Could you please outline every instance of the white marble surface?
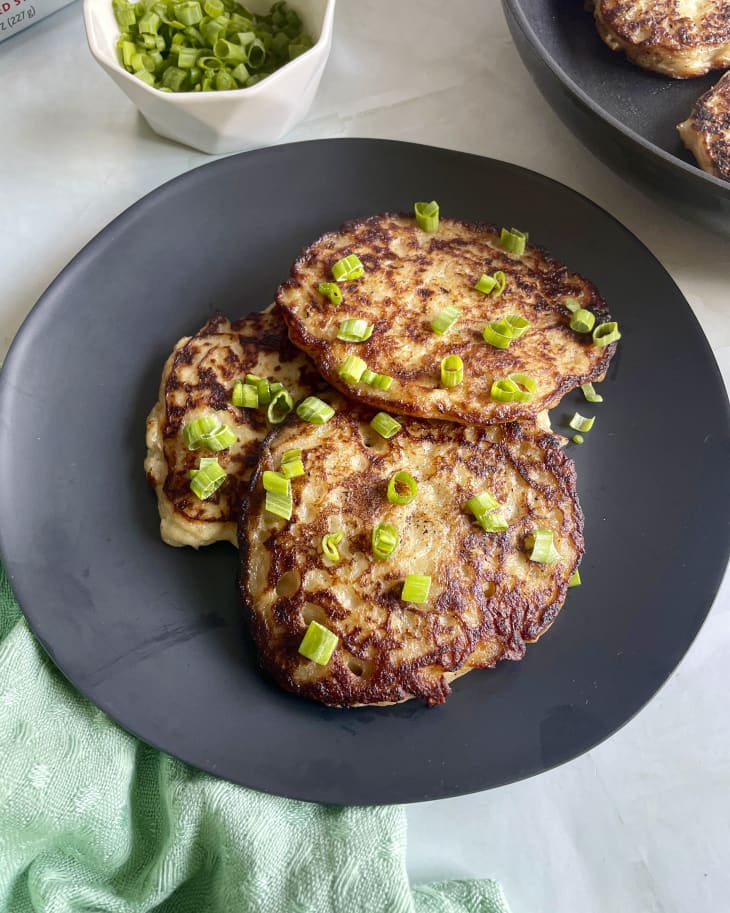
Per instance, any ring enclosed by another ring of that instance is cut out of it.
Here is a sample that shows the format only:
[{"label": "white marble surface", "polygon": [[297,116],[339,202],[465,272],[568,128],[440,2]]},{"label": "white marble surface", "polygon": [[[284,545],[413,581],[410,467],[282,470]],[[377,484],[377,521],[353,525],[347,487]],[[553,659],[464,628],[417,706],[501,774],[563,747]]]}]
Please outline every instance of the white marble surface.
[{"label": "white marble surface", "polygon": [[[682,664],[656,698],[625,728],[584,757],[532,780],[477,795],[410,807],[409,868],[414,880],[492,876],[502,881],[515,913],[722,913],[730,909],[730,717],[730,583],[727,577],[708,620]],[[341,0],[337,11],[334,49],[314,109],[288,140],[346,136],[371,136],[418,141],[507,159],[545,173],[588,195],[634,231],[668,268],[700,319],[728,382],[730,378],[730,244],[675,215],[667,204],[638,192],[592,157],[545,105],[514,50],[497,0],[361,0],[357,3]],[[210,158],[158,138],[86,53],[79,3],[74,4],[0,46],[0,358],[37,297],[72,256],[111,219],[154,187]]]}]

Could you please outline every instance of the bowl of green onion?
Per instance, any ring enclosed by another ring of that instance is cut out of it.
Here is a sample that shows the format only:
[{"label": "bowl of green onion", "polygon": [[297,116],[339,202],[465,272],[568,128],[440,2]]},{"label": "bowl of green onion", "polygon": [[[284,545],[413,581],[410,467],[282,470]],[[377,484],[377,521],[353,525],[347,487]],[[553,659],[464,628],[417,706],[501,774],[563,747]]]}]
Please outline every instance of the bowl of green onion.
[{"label": "bowl of green onion", "polygon": [[306,115],[315,96],[331,47],[335,0],[248,0],[247,7],[233,0],[83,0],[84,22],[90,51],[100,65],[133,102],[155,133],[210,154],[229,153],[278,141]]}]

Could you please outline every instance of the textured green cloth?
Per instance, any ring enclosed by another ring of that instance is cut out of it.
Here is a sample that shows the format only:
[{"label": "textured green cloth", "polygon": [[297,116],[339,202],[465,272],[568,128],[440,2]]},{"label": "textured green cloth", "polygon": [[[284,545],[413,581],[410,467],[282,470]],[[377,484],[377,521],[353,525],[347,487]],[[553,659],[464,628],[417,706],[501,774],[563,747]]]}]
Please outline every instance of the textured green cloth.
[{"label": "textured green cloth", "polygon": [[509,913],[499,885],[489,881],[457,881],[410,888],[405,869],[406,819],[402,807],[344,808],[291,801],[251,791],[203,774],[135,740],[79,695],[51,664],[24,622],[4,574],[0,568],[0,912],[5,913],[139,913],[152,910],[179,913]]}]

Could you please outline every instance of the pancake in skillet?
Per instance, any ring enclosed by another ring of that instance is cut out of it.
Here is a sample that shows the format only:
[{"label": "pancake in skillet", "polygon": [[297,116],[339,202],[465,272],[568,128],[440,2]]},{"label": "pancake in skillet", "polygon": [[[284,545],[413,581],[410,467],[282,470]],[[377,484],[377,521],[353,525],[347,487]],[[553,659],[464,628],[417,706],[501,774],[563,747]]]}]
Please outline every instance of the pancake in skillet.
[{"label": "pancake in skillet", "polygon": [[[345,224],[339,231],[325,235],[308,247],[292,267],[291,278],[277,290],[277,299],[293,342],[311,357],[324,377],[349,397],[385,409],[413,415],[482,425],[519,419],[534,419],[538,413],[553,406],[571,389],[604,376],[616,345],[593,346],[590,334],[577,334],[569,328],[571,315],[562,302],[572,296],[595,315],[597,325],[610,319],[605,305],[594,286],[530,243],[522,257],[501,248],[499,232],[491,225],[442,218],[437,233],[424,233],[408,215],[383,214]],[[363,278],[340,283],[342,302],[336,307],[317,290],[320,283],[332,281],[331,268],[337,260],[354,253],[366,268]],[[515,313],[531,322],[526,332],[503,350],[485,343],[481,333],[487,323]],[[492,383],[513,373],[528,374],[537,384],[537,391],[529,402],[500,402],[490,396]],[[363,383],[346,383],[338,372],[347,355],[359,356],[371,371],[394,378],[388,391]],[[464,383],[449,389],[441,388],[440,363],[447,354],[459,355],[464,361]],[[342,320],[361,317],[374,328],[366,342],[344,342],[336,338]],[[507,282],[501,297],[487,296],[474,288],[481,275],[503,271]],[[463,314],[447,333],[438,336],[430,324],[447,305],[457,307]]]},{"label": "pancake in skillet", "polygon": [[707,92],[702,95],[695,104],[688,119],[677,126],[683,142],[694,155],[700,167],[707,172],[730,182],[730,73],[727,73]]},{"label": "pancake in skillet", "polygon": [[[567,584],[583,553],[583,518],[576,494],[574,465],[561,448],[560,439],[529,424],[509,423],[487,428],[401,417],[402,429],[386,441],[368,426],[374,410],[344,400],[335,394],[324,394],[337,411],[325,425],[308,424],[292,415],[265,441],[242,515],[240,531],[242,599],[263,666],[283,688],[331,706],[396,703],[417,696],[430,705],[442,703],[450,693],[449,681],[473,669],[491,667],[500,659],[521,659],[527,642],[535,641],[551,624],[565,600]],[[292,480],[293,512],[289,522],[264,510],[263,471],[279,469],[285,451],[301,448],[305,474]],[[312,619],[338,635],[339,643],[326,666],[316,664],[297,652]],[[497,499],[508,528],[505,532],[486,533],[464,506],[468,499],[487,490]],[[524,539],[536,529],[551,529],[561,560],[552,564],[530,562]],[[417,498],[407,505],[391,504],[386,496],[388,482],[398,470],[408,470],[418,483]],[[372,527],[385,522],[396,527],[401,541],[389,560],[374,559],[371,548]],[[430,575],[432,582],[427,602],[421,605],[401,601],[402,580],[409,574]],[[321,545],[323,535],[343,531],[337,564],[324,556]]]},{"label": "pancake in skillet", "polygon": [[676,78],[686,78],[700,76],[712,70],[730,66],[730,0],[595,0],[594,11],[597,29],[606,44],[615,51],[624,51],[629,60],[644,68]]},{"label": "pancake in skillet", "polygon": [[[274,310],[253,315],[232,323],[223,315],[215,315],[194,335],[180,340],[164,366],[159,397],[147,420],[145,472],[157,494],[161,537],[168,545],[200,547],[221,540],[237,544],[236,528],[241,504],[262,441],[270,429],[265,410],[245,409],[230,405],[234,382],[249,373],[283,383],[296,402],[323,384],[310,361],[290,343],[278,310]],[[203,450],[188,451],[183,438],[183,429],[186,424],[204,415],[214,415],[234,430],[239,440],[229,448],[216,455]],[[191,492],[189,471],[198,467],[201,456],[217,456],[220,465],[226,469],[228,478],[211,498],[202,501]]]}]

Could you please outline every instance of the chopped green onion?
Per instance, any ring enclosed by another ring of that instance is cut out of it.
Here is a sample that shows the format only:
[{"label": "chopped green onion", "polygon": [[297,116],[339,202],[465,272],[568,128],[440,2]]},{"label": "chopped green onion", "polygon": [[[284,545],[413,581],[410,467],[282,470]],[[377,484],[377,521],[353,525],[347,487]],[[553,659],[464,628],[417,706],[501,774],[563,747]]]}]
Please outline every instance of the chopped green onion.
[{"label": "chopped green onion", "polygon": [[566,297],[563,302],[564,305],[571,313],[575,313],[582,308],[580,304],[576,299],[571,297]]},{"label": "chopped green onion", "polygon": [[482,333],[484,341],[496,348],[504,349],[509,346],[514,336],[511,326],[504,320],[491,322],[485,326]]},{"label": "chopped green onion", "polygon": [[508,229],[502,227],[500,239],[500,244],[503,249],[511,253],[518,255],[524,254],[526,243],[529,237],[528,233],[520,231],[514,228]]},{"label": "chopped green onion", "polygon": [[290,479],[302,476],[305,474],[303,463],[301,459],[293,459],[286,462],[282,461],[281,468],[281,473],[286,479]]},{"label": "chopped green onion", "polygon": [[503,271],[496,271],[493,276],[486,274],[482,274],[474,287],[477,290],[487,295],[490,295],[495,298],[499,298],[503,293],[506,283],[506,278]]},{"label": "chopped green onion", "polygon": [[[362,319],[353,318],[349,318],[341,322],[336,338],[348,342],[362,342],[368,340],[371,336],[375,326]],[[339,292],[339,286],[333,286],[337,288]]]},{"label": "chopped green onion", "polygon": [[365,271],[361,262],[356,255],[351,254],[335,262],[332,268],[332,274],[334,279],[338,282],[359,279],[364,275]]},{"label": "chopped green onion", "polygon": [[380,560],[386,560],[392,556],[398,546],[399,540],[398,532],[392,524],[380,523],[373,528],[371,542],[371,547],[373,555]]},{"label": "chopped green onion", "polygon": [[439,204],[435,201],[429,202],[418,202],[414,204],[414,208],[415,216],[418,227],[427,232],[432,233],[437,231],[439,224]]},{"label": "chopped green onion", "polygon": [[359,356],[347,356],[340,367],[338,373],[347,383],[358,383],[361,379],[364,372],[367,368],[365,361],[358,357]]},{"label": "chopped green onion", "polygon": [[537,390],[537,383],[528,375],[516,371],[505,379],[493,381],[490,393],[492,398],[501,402],[526,402],[531,400]]},{"label": "chopped green onion", "polygon": [[572,436],[571,440],[574,444],[579,445],[584,443],[584,437],[580,434],[576,434]]},{"label": "chopped green onion", "polygon": [[580,308],[572,314],[569,326],[574,332],[583,333],[587,333],[591,332],[595,324],[595,317],[592,312],[582,308]]},{"label": "chopped green onion", "polygon": [[332,304],[336,306],[340,304],[342,300],[342,292],[340,288],[336,283],[326,282],[318,284],[318,292],[328,298]]},{"label": "chopped green onion", "polygon": [[202,447],[212,451],[221,451],[230,447],[238,439],[235,433],[227,426],[214,417],[210,416],[204,416],[185,425],[183,429],[184,440],[188,449],[193,451]]},{"label": "chopped green onion", "polygon": [[530,326],[530,322],[525,318],[517,314],[509,314],[504,318],[504,322],[510,327],[514,339],[520,338],[525,333],[526,329]]},{"label": "chopped green onion", "polygon": [[300,645],[298,651],[303,657],[325,667],[329,662],[333,653],[340,639],[332,632],[313,619],[309,625]]},{"label": "chopped green onion", "polygon": [[464,368],[463,361],[460,356],[451,354],[443,358],[440,365],[441,379],[442,386],[449,388],[453,387],[462,383],[464,374]]},{"label": "chopped green onion", "polygon": [[389,481],[387,488],[387,498],[389,502],[398,505],[406,505],[412,502],[416,497],[418,490],[417,483],[411,474],[404,470],[396,472]]},{"label": "chopped green onion", "polygon": [[552,564],[561,559],[560,555],[557,551],[554,545],[552,531],[543,529],[537,529],[530,536],[526,537],[525,542],[526,548],[531,549],[530,560],[536,563],[547,564]]},{"label": "chopped green onion", "polygon": [[291,497],[291,482],[281,473],[268,470],[263,471],[263,486],[265,491]]},{"label": "chopped green onion", "polygon": [[301,458],[302,454],[301,448],[294,448],[284,452],[281,459],[282,463],[298,460]]},{"label": "chopped green onion", "polygon": [[498,511],[500,506],[499,503],[490,492],[486,491],[469,499],[466,503],[466,508],[470,510],[481,527],[488,532],[498,532],[506,530],[508,526],[507,522]]},{"label": "chopped green onion", "polygon": [[199,499],[204,500],[208,499],[218,490],[225,480],[227,476],[226,472],[218,463],[217,459],[213,458],[203,458],[200,462],[200,467],[194,474],[190,482],[190,489]]},{"label": "chopped green onion", "polygon": [[592,335],[593,343],[598,346],[606,346],[614,342],[618,341],[621,337],[618,327],[618,323],[614,321],[601,324],[594,329]]},{"label": "chopped green onion", "polygon": [[368,381],[369,385],[381,390],[387,391],[392,384],[393,380],[392,376],[381,374],[376,374],[373,378]]},{"label": "chopped green onion", "polygon": [[593,426],[595,421],[595,417],[588,418],[583,416],[576,411],[568,423],[571,428],[579,432],[589,432]]},{"label": "chopped green onion", "polygon": [[400,423],[385,412],[378,412],[370,422],[370,427],[384,438],[388,439],[394,436],[402,427]]},{"label": "chopped green onion", "polygon": [[569,579],[568,584],[568,588],[573,588],[581,585],[582,581],[580,575],[579,570],[576,570],[573,575]]},{"label": "chopped green onion", "polygon": [[265,502],[265,509],[266,511],[286,520],[291,518],[293,507],[292,496],[290,492],[287,496],[278,492],[266,491]]},{"label": "chopped green onion", "polygon": [[462,311],[453,306],[449,305],[437,315],[437,317],[432,321],[431,326],[432,331],[440,335],[444,334],[451,328],[461,315]]},{"label": "chopped green onion", "polygon": [[595,391],[592,383],[587,383],[580,386],[586,400],[590,403],[599,403],[603,402],[603,397]]},{"label": "chopped green onion", "polygon": [[284,388],[275,392],[268,407],[267,414],[268,421],[272,424],[278,424],[284,421],[285,417],[293,410],[293,400],[291,396]]},{"label": "chopped green onion", "polygon": [[364,384],[372,385],[377,377],[377,373],[366,369],[363,373],[361,380]]},{"label": "chopped green onion", "polygon": [[321,542],[323,554],[330,560],[337,563],[340,559],[339,553],[337,546],[343,538],[343,531],[341,530],[324,535]]},{"label": "chopped green onion", "polygon": [[232,405],[245,408],[258,408],[258,393],[256,387],[246,384],[239,380],[237,380],[234,386],[232,397]]},{"label": "chopped green onion", "polygon": [[304,399],[296,409],[296,413],[299,418],[314,424],[324,424],[330,420],[336,412],[331,406],[314,396],[309,396]]},{"label": "chopped green onion", "polygon": [[406,576],[401,593],[401,600],[407,602],[418,604],[424,604],[428,599],[431,583],[431,576],[410,574]]}]

